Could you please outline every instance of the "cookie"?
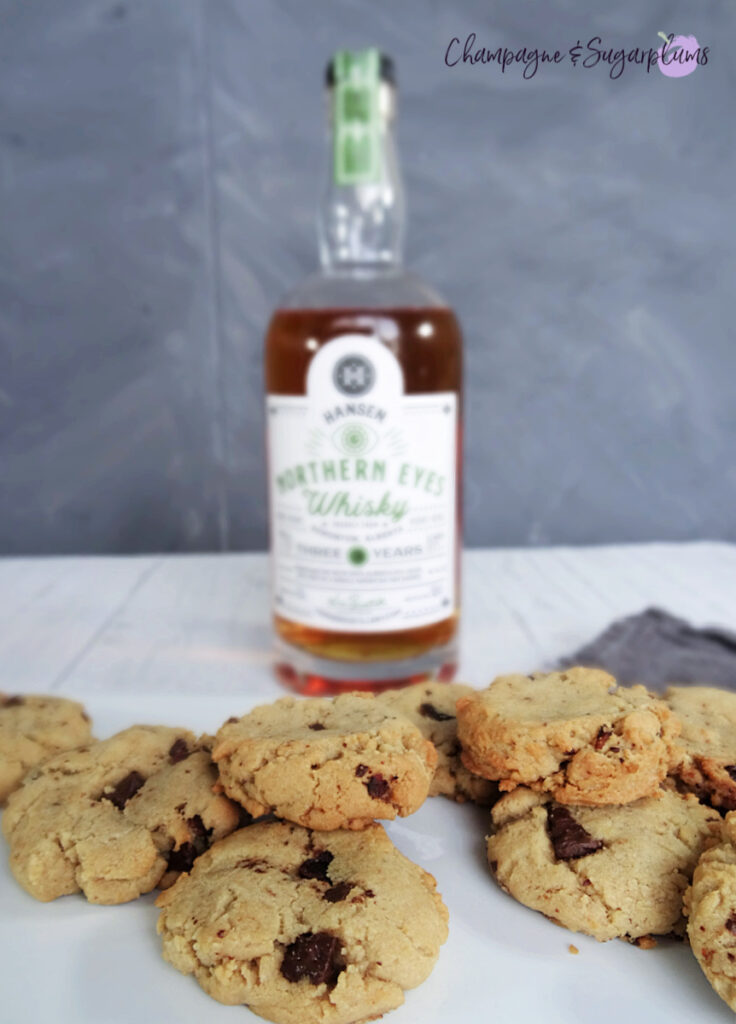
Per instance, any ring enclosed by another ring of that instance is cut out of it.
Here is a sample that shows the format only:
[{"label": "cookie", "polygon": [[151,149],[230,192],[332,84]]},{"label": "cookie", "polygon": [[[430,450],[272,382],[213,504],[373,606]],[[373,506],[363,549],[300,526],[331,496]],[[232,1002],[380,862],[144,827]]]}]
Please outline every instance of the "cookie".
[{"label": "cookie", "polygon": [[685,896],[685,911],[688,916],[687,930],[692,950],[709,982],[717,994],[736,1012],[736,812],[726,815],[721,843],[704,852],[695,870],[691,887]]},{"label": "cookie", "polygon": [[161,911],[158,923],[165,959],[184,974],[193,974],[202,988],[215,999],[228,1005],[245,1004],[255,1013],[282,1024],[345,1024],[373,1019],[403,1003],[403,993],[426,980],[447,937],[448,914],[431,876],[396,850],[381,825],[373,823],[360,833],[345,831],[315,832],[283,821],[253,825],[216,844],[195,863],[194,869],[156,899]]},{"label": "cookie", "polygon": [[47,696],[11,696],[0,694],[0,806],[4,804],[10,794],[17,788],[28,771],[52,755],[81,745],[90,741],[90,720],[81,704],[62,698]]},{"label": "cookie", "polygon": [[489,807],[498,796],[498,788],[496,784],[471,773],[462,763],[460,756],[461,749],[457,734],[456,702],[459,698],[475,693],[472,687],[460,684],[432,682],[416,684],[401,689],[386,691],[377,698],[380,702],[410,719],[420,731],[436,748],[438,759],[429,792],[430,796],[444,795],[459,802],[472,801]]},{"label": "cookie", "polygon": [[10,848],[10,867],[19,884],[38,900],[45,901],[80,891],[93,903],[115,904],[129,901],[161,884],[171,884],[181,871],[189,871],[196,857],[214,841],[235,829],[241,821],[240,807],[212,790],[218,778],[208,750],[198,745],[193,735],[185,730],[137,725],[109,739],[54,756],[32,771],[10,798],[1,824]]},{"label": "cookie", "polygon": [[327,830],[340,828],[361,829],[377,818],[391,819],[415,812],[427,797],[437,759],[435,748],[408,719],[377,701],[373,695],[345,694],[332,699],[315,698],[304,700],[288,697],[257,708],[240,719],[225,723],[217,733],[213,754],[225,792],[244,806],[254,817],[267,813],[312,828]]},{"label": "cookie", "polygon": [[520,787],[497,802],[491,814],[496,831],[487,839],[488,860],[500,886],[517,900],[571,930],[583,932],[603,942],[616,937],[630,939],[683,932],[682,907],[683,896],[702,851],[720,838],[721,820],[718,812],[699,803],[693,795],[669,791],[625,805],[602,807],[569,806],[556,803],[549,796]]},{"label": "cookie", "polygon": [[702,801],[726,811],[736,810],[736,693],[709,687],[693,686],[669,687],[664,697],[681,724],[682,730],[675,746],[675,763],[670,772],[682,787],[695,793]]},{"label": "cookie", "polygon": [[560,803],[593,805],[626,803],[656,793],[669,767],[679,724],[667,706],[641,686],[617,687],[614,678],[598,669],[573,668],[566,671],[531,676],[513,675],[500,677],[487,689],[457,702],[458,728],[463,763],[472,772],[499,781],[501,790],[510,790],[519,784],[550,794]]}]

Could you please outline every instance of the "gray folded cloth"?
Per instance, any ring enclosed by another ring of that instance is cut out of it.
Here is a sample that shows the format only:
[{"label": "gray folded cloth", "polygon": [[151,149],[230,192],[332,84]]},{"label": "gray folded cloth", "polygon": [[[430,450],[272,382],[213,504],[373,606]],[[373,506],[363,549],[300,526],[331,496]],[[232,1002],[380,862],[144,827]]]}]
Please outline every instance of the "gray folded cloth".
[{"label": "gray folded cloth", "polygon": [[590,665],[606,669],[622,684],[641,683],[656,691],[664,690],[669,684],[698,683],[736,690],[736,634],[720,628],[699,629],[663,610],[652,608],[615,622],[596,638],[576,652],[559,660],[560,669],[576,665]]}]

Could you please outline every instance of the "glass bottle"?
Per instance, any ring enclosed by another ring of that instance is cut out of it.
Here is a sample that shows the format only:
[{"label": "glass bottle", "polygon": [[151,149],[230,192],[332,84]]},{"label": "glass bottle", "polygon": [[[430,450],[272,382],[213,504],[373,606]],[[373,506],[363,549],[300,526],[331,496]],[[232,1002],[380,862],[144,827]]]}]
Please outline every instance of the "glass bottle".
[{"label": "glass bottle", "polygon": [[403,269],[404,203],[394,135],[396,99],[393,63],[375,50],[338,53],[326,69],[334,164],[318,216],[321,270],[290,293],[272,317],[265,344],[273,605],[279,675],[294,690],[311,694],[395,687],[429,677],[452,677],[460,608],[459,556],[461,547],[461,333],[453,312],[434,290]]}]

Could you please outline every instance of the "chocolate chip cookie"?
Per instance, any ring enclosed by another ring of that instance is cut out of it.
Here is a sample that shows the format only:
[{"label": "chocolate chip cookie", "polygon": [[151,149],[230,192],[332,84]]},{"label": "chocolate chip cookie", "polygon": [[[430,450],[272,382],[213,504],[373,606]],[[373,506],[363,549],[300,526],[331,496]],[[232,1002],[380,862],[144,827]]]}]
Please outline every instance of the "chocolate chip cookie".
[{"label": "chocolate chip cookie", "polygon": [[415,812],[427,797],[437,760],[435,748],[409,719],[382,704],[373,695],[345,694],[333,699],[299,699],[288,697],[258,708],[238,720],[226,722],[217,733],[213,754],[225,792],[254,816],[270,813],[310,828],[329,830],[338,828],[361,829],[377,818],[391,819]]},{"label": "chocolate chip cookie", "polygon": [[90,720],[81,704],[62,698],[36,695],[14,696],[0,694],[0,806],[4,804],[11,792],[16,789],[27,772],[50,756],[86,743],[90,741]]},{"label": "chocolate chip cookie", "polygon": [[438,759],[429,792],[429,796],[444,795],[459,802],[472,801],[484,805],[491,805],[498,796],[498,788],[496,784],[470,772],[462,763],[460,757],[461,747],[458,739],[455,706],[458,699],[476,693],[473,688],[460,684],[434,682],[422,683],[383,693],[377,698],[380,702],[409,718],[421,732],[436,748]]},{"label": "chocolate chip cookie", "polygon": [[693,686],[669,687],[665,695],[666,701],[681,723],[682,731],[675,745],[675,762],[671,772],[681,786],[695,793],[702,801],[726,811],[736,810],[736,693],[709,687]]},{"label": "chocolate chip cookie", "polygon": [[18,882],[35,898],[44,901],[80,891],[93,903],[115,904],[129,901],[161,884],[171,884],[180,872],[190,870],[196,857],[213,841],[230,833],[242,821],[240,807],[212,791],[218,777],[208,752],[187,730],[137,725],[109,739],[54,756],[32,771],[10,798],[1,824],[10,848],[10,867]]},{"label": "chocolate chip cookie", "polygon": [[716,993],[736,1012],[736,811],[727,815],[724,823],[722,842],[703,853],[694,873],[692,884],[685,897],[685,911],[688,916],[687,930],[691,947],[706,977]]},{"label": "chocolate chip cookie", "polygon": [[571,930],[584,932],[602,941],[618,937],[631,940],[683,931],[682,896],[703,850],[719,840],[722,822],[717,812],[700,804],[693,795],[669,791],[621,806],[585,807],[558,804],[547,795],[520,788],[501,798],[492,811],[495,832],[487,839],[488,860],[499,884],[517,900]]},{"label": "chocolate chip cookie", "polygon": [[403,1003],[403,992],[420,984],[431,972],[447,934],[447,913],[432,876],[403,856],[392,844],[381,826],[373,823],[360,833],[346,831],[314,832],[290,823],[274,822],[253,825],[216,844],[195,863],[194,869],[156,899],[161,912],[158,924],[165,959],[184,974],[192,974],[207,994],[228,1005],[245,1004],[257,1014],[281,1024],[345,1024],[373,1019]]},{"label": "chocolate chip cookie", "polygon": [[513,675],[500,677],[487,689],[457,701],[458,735],[463,748],[462,761],[471,772],[499,781],[501,791],[521,785],[552,794],[559,803],[595,805],[625,803],[656,793],[669,767],[680,724],[664,702],[652,696],[643,686],[617,687],[614,678],[598,669],[575,668],[564,671],[531,676]]}]

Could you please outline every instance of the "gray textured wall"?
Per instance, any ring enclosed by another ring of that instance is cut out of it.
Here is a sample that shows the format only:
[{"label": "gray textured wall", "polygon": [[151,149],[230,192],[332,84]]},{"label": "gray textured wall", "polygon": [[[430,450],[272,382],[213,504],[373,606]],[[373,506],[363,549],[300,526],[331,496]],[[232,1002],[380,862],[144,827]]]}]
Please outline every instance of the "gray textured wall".
[{"label": "gray textured wall", "polygon": [[[442,289],[461,315],[467,340],[467,540],[472,544],[527,544],[668,538],[735,537],[736,347],[731,326],[734,271],[736,140],[734,133],[736,6],[728,0],[591,3],[586,0],[342,2],[281,0],[4,0],[0,4],[0,346],[0,551],[11,552],[121,551],[259,547],[265,544],[261,355],[263,328],[280,295],[316,263],[313,214],[323,167],[321,75],[326,58],[336,46],[377,43],[396,57],[400,82],[400,140],[410,203],[409,263]],[[693,34],[711,49],[710,64],[680,81],[632,67],[613,82],[602,68],[544,67],[531,81],[493,67],[446,68],[442,58],[449,38],[473,31],[488,45],[568,47],[598,33],[611,46],[657,46],[657,31]]]}]

